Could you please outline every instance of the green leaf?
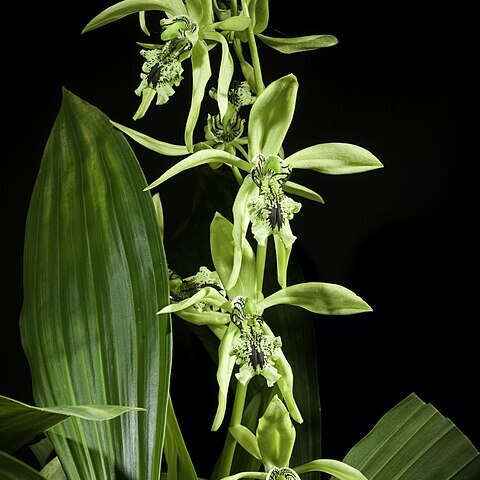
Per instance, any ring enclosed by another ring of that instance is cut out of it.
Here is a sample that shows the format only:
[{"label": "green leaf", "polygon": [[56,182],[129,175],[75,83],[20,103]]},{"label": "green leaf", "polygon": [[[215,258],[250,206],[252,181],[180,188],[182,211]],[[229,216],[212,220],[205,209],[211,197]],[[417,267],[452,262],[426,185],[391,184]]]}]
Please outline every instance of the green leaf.
[{"label": "green leaf", "polygon": [[20,323],[22,342],[30,364],[36,406],[89,404],[100,405],[133,405],[147,409],[147,413],[128,413],[108,422],[89,422],[73,418],[49,430],[48,435],[70,480],[114,478],[118,472],[127,477],[143,480],[157,479],[161,463],[171,358],[170,317],[155,315],[169,300],[167,267],[153,202],[149,193],[142,190],[147,186],[143,173],[127,141],[104,114],[64,89],[63,103],[47,144],[31,200],[26,225],[24,273],[24,302]]},{"label": "green leaf", "polygon": [[252,157],[259,153],[263,153],[265,156],[278,154],[290,125],[294,113],[298,86],[298,82],[295,76],[291,74],[274,81],[260,94],[252,107],[248,127],[249,149]]},{"label": "green leaf", "polygon": [[157,153],[168,156],[174,156],[189,155],[186,146],[173,144],[157,140],[144,134],[115,122],[110,122],[117,128],[141,145]]},{"label": "green leaf", "polygon": [[186,10],[182,0],[124,0],[107,8],[92,19],[85,27],[82,32],[83,33],[93,30],[113,22],[133,13],[136,13],[144,11],[163,11],[173,16],[186,15]]},{"label": "green leaf", "polygon": [[343,143],[326,143],[312,146],[299,151],[290,156],[286,160],[292,163],[293,169],[310,169],[320,173],[333,175],[359,173],[383,167],[382,163],[371,153],[367,150],[361,147],[355,145]]},{"label": "green leaf", "polygon": [[235,364],[235,356],[229,354],[230,353],[235,337],[238,332],[238,328],[232,323],[230,323],[221,340],[218,352],[218,363],[217,374],[216,374],[219,387],[218,402],[218,406],[212,427],[212,431],[215,431],[219,429],[223,421],[226,412],[228,389]]},{"label": "green leaf", "polygon": [[228,108],[228,94],[234,71],[234,66],[232,57],[229,50],[229,46],[224,36],[218,32],[212,31],[205,34],[206,38],[219,42],[221,44],[222,52],[221,61],[219,71],[217,91],[217,102],[222,120]]},{"label": "green leaf", "polygon": [[344,315],[372,311],[371,307],[357,295],[348,289],[342,286],[334,284],[315,282],[310,282],[290,286],[276,292],[259,302],[258,309],[265,309],[275,305],[283,304],[299,306],[315,313],[330,315]]},{"label": "green leaf", "polygon": [[39,441],[34,444],[29,445],[30,450],[32,451],[39,464],[43,467],[48,463],[49,459],[54,453],[54,448],[51,442],[48,438],[44,437]]},{"label": "green leaf", "polygon": [[0,450],[0,478],[3,480],[49,480],[31,467],[18,459]]},{"label": "green leaf", "polygon": [[338,39],[332,35],[313,35],[297,37],[285,38],[270,37],[261,34],[257,34],[258,38],[264,43],[274,49],[282,53],[287,54],[313,50],[321,48],[333,46],[338,43]]},{"label": "green leaf", "polygon": [[91,405],[36,407],[0,395],[0,430],[3,434],[0,438],[0,448],[8,453],[12,453],[33,439],[38,435],[70,417],[74,417],[93,421],[110,420],[126,412],[136,410],[143,410],[138,408],[108,405],[97,406]]},{"label": "green leaf", "polygon": [[[217,272],[223,284],[227,284],[232,272],[234,257],[233,226],[234,225],[217,212],[211,224],[210,231],[211,252],[214,265]],[[248,298],[255,298],[257,281],[256,280],[256,274],[255,255],[248,241],[244,241],[242,247],[242,253],[240,273],[237,281],[234,286],[228,292],[230,299],[242,295]]]},{"label": "green leaf", "polygon": [[185,127],[185,144],[189,152],[193,151],[193,135],[198,118],[206,86],[211,74],[210,64],[207,46],[203,40],[199,40],[197,44],[193,47],[191,55],[192,73],[192,95],[191,104]]},{"label": "green leaf", "polygon": [[198,167],[205,164],[220,163],[226,163],[233,166],[236,166],[244,170],[247,169],[251,169],[249,163],[239,158],[224,151],[216,149],[199,150],[186,158],[178,162],[164,173],[156,180],[149,185],[147,189],[151,189],[163,183],[178,174],[189,169]]},{"label": "green leaf", "polygon": [[49,480],[68,480],[58,457],[58,456],[52,459],[40,472],[43,476]]},{"label": "green leaf", "polygon": [[325,203],[323,199],[319,194],[312,190],[304,186],[291,181],[287,181],[283,186],[283,189],[285,192],[300,196],[320,203]]},{"label": "green leaf", "polygon": [[169,395],[167,414],[167,418],[165,442],[165,457],[168,469],[167,474],[167,480],[173,480],[181,479],[184,480],[197,480],[197,475],[186,446],[176,417],[171,398]]},{"label": "green leaf", "polygon": [[230,427],[229,430],[231,434],[238,443],[248,452],[256,459],[261,460],[261,455],[256,437],[250,430],[242,425],[238,424]]},{"label": "green leaf", "polygon": [[359,471],[355,468],[345,463],[336,460],[324,459],[318,459],[293,469],[299,474],[316,471],[334,475],[337,480],[367,480],[367,478]]},{"label": "green leaf", "polygon": [[241,15],[232,16],[225,19],[219,22],[213,23],[210,27],[224,31],[242,31],[248,28],[251,23],[251,18]]},{"label": "green leaf", "polygon": [[416,394],[411,394],[383,416],[371,431],[347,454],[344,461],[360,470],[370,480],[477,480],[480,476],[480,453],[453,423],[430,404],[425,404]]}]

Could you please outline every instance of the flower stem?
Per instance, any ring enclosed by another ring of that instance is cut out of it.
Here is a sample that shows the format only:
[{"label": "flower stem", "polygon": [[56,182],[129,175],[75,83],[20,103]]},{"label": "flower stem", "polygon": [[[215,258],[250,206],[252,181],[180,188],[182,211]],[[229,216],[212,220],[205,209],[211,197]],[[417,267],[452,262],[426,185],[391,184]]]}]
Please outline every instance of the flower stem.
[{"label": "flower stem", "polygon": [[[255,91],[258,96],[265,88],[263,81],[261,68],[256,41],[252,25],[247,28],[247,36],[250,52],[252,64],[254,70],[255,80]],[[244,10],[250,16],[245,0],[242,0],[242,6]]]},{"label": "flower stem", "polygon": [[[216,478],[223,478],[229,475],[237,442],[232,435],[228,432],[222,452],[218,469],[216,473]],[[237,381],[237,384],[231,418],[229,426],[231,427],[235,425],[241,424],[246,397],[247,387]]]},{"label": "flower stem", "polygon": [[243,178],[237,166],[232,166],[232,171],[239,185],[241,186],[243,182]]},{"label": "flower stem", "polygon": [[258,301],[261,297],[263,289],[264,271],[265,271],[266,255],[268,242],[268,238],[263,246],[257,243],[256,258],[256,264],[257,286],[257,299]]}]

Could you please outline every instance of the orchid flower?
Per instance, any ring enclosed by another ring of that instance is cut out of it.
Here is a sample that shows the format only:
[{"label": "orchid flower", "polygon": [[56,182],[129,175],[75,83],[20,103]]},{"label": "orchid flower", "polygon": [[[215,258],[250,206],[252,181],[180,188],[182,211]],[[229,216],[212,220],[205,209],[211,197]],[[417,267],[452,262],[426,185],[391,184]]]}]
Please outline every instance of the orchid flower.
[{"label": "orchid flower", "polygon": [[186,58],[191,58],[192,72],[192,99],[185,129],[185,144],[187,152],[193,151],[193,134],[198,118],[207,83],[211,76],[209,50],[212,45],[221,44],[222,53],[217,92],[220,114],[223,118],[228,108],[228,95],[234,67],[227,41],[220,32],[245,30],[251,22],[250,18],[243,16],[233,16],[219,22],[214,21],[212,3],[199,0],[124,0],[101,12],[88,23],[82,32],[86,32],[103,26],[133,13],[140,13],[141,25],[146,33],[144,20],[146,11],[163,11],[168,16],[160,22],[163,29],[161,37],[165,44],[140,44],[145,47],[140,53],[145,59],[142,69],[141,82],[135,93],[143,98],[134,118],[139,119],[144,115],[156,95],[156,104],[165,103],[174,92],[173,87],[178,85],[182,79],[183,68],[181,64]]},{"label": "orchid flower", "polygon": [[272,332],[264,315],[266,309],[282,304],[296,305],[315,313],[326,314],[350,314],[370,311],[368,304],[351,291],[338,285],[315,282],[294,285],[280,290],[264,298],[258,295],[255,255],[248,241],[243,242],[242,265],[236,283],[231,287],[224,287],[229,280],[234,263],[234,245],[232,239],[233,225],[217,212],[210,226],[211,251],[215,272],[203,266],[196,275],[183,280],[171,273],[171,304],[163,308],[158,314],[174,313],[185,320],[198,325],[207,325],[219,338],[217,379],[219,387],[218,404],[212,430],[217,430],[222,423],[226,409],[228,388],[236,364],[239,368],[235,376],[245,387],[253,376],[259,375],[264,377],[269,387],[277,384],[293,419],[300,424],[303,420],[293,395],[293,373],[291,367],[282,351],[282,340]]},{"label": "orchid flower", "polygon": [[264,246],[268,237],[273,234],[277,256],[277,275],[280,286],[286,287],[286,272],[292,245],[296,238],[291,229],[290,222],[302,206],[286,194],[292,194],[322,203],[323,199],[319,194],[307,187],[290,181],[296,169],[309,169],[319,173],[335,175],[363,172],[379,168],[383,166],[375,156],[364,148],[345,143],[332,143],[318,144],[304,149],[283,158],[283,144],[294,113],[298,84],[296,77],[290,74],[273,82],[258,96],[251,109],[248,125],[248,153],[244,159],[230,153],[216,149],[201,150],[180,161],[169,169],[148,187],[150,189],[159,185],[182,171],[205,164],[225,164],[234,169],[239,169],[246,174],[239,189],[233,207],[234,224],[233,239],[236,247],[231,277],[226,284],[227,288],[232,287],[237,280],[242,262],[242,245],[246,238],[248,227],[252,223],[252,232],[259,245]]},{"label": "orchid flower", "polygon": [[327,473],[339,480],[368,480],[365,476],[357,469],[343,462],[329,459],[317,459],[296,467],[291,468],[289,464],[295,442],[296,432],[287,409],[276,394],[270,402],[264,414],[259,420],[255,434],[242,425],[234,425],[230,427],[229,431],[238,443],[251,455],[262,462],[265,468],[265,472],[243,472],[223,478],[222,480],[238,480],[243,478],[265,480],[300,480],[300,475],[309,472],[322,472]]}]

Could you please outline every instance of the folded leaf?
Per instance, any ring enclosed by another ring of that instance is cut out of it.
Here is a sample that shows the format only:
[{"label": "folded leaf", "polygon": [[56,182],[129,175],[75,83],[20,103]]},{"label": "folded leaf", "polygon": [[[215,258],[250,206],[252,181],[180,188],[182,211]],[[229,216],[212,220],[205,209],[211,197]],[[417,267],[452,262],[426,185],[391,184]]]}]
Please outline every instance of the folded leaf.
[{"label": "folded leaf", "polygon": [[367,150],[361,147],[355,145],[343,143],[326,143],[312,146],[299,151],[290,156],[287,160],[292,163],[293,168],[306,169],[310,169],[325,174],[337,175],[338,174],[349,174],[363,172],[383,167],[382,163],[371,153]]},{"label": "folded leaf", "polygon": [[298,87],[298,82],[295,75],[291,74],[280,78],[271,83],[258,97],[252,107],[250,115],[248,127],[249,149],[252,156],[262,152],[265,156],[278,154],[290,125],[295,110],[296,98]]},{"label": "folded leaf", "polygon": [[44,476],[48,480],[68,480],[58,457],[56,456],[41,470],[40,474]]},{"label": "folded leaf", "polygon": [[36,443],[29,445],[30,450],[32,451],[39,464],[43,467],[46,465],[54,452],[54,448],[50,440],[46,436]]},{"label": "folded leaf", "polygon": [[168,303],[168,277],[161,236],[151,195],[143,190],[146,185],[145,177],[127,141],[102,112],[65,90],[62,105],[48,141],[29,207],[25,234],[24,301],[20,323],[22,342],[30,364],[36,406],[95,404],[100,405],[133,405],[148,409],[143,413],[132,412],[107,422],[90,422],[75,418],[49,429],[48,435],[70,480],[114,478],[119,471],[126,477],[142,480],[157,479],[161,462],[171,357],[170,318],[166,315],[159,317],[155,313]]},{"label": "folded leaf", "polygon": [[368,479],[379,480],[477,480],[480,476],[480,453],[453,423],[430,404],[425,404],[416,394],[411,394],[383,416],[371,431],[347,454],[344,461],[360,470]]},{"label": "folded leaf", "polygon": [[274,293],[258,303],[258,309],[265,309],[275,305],[284,304],[299,306],[315,313],[330,315],[344,315],[365,312],[373,310],[368,304],[353,292],[342,286],[334,284],[315,282],[310,282],[290,286]]},{"label": "folded leaf", "polygon": [[155,152],[163,155],[172,156],[188,155],[188,151],[185,145],[178,145],[160,141],[146,135],[116,122],[110,122],[117,128],[141,145]]},{"label": "folded leaf", "polygon": [[49,480],[24,462],[0,450],[0,478],[3,480]]},{"label": "folded leaf", "polygon": [[12,453],[43,432],[71,417],[75,417],[93,421],[110,420],[128,411],[145,410],[140,408],[109,405],[86,405],[43,407],[35,407],[0,395],[0,426],[2,434],[0,438],[0,448],[8,453]]},{"label": "folded leaf", "polygon": [[173,16],[183,15],[187,14],[185,7],[182,0],[124,0],[109,7],[93,18],[85,27],[82,33],[85,33],[125,17],[130,14],[145,11],[164,11]]},{"label": "folded leaf", "polygon": [[332,35],[313,35],[297,37],[285,38],[270,37],[262,34],[257,34],[258,38],[267,45],[276,50],[282,53],[287,54],[313,50],[320,48],[328,47],[338,44],[338,39]]},{"label": "folded leaf", "polygon": [[175,413],[170,395],[169,398],[167,412],[167,417],[165,443],[165,457],[168,469],[167,476],[167,480],[175,480],[179,479],[186,480],[197,480],[197,475],[183,438]]}]

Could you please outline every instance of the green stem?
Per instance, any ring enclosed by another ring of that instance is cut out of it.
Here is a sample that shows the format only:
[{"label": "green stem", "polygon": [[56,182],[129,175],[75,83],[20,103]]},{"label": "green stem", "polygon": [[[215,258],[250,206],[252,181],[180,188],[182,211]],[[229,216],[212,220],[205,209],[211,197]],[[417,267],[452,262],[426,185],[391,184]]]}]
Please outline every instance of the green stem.
[{"label": "green stem", "polygon": [[257,287],[257,298],[260,299],[262,294],[263,286],[264,274],[265,268],[268,238],[263,246],[257,243],[256,258],[256,265]]},{"label": "green stem", "polygon": [[[230,473],[237,441],[228,431],[221,457],[216,477],[220,479],[229,475]],[[237,381],[237,385],[230,423],[230,427],[241,424],[246,397],[247,387]]]},{"label": "green stem", "polygon": [[237,166],[232,166],[232,170],[235,177],[239,185],[241,186],[243,182],[243,178]]},{"label": "green stem", "polygon": [[[247,29],[247,36],[253,68],[254,70],[256,90],[256,94],[259,95],[265,88],[263,81],[261,68],[255,36],[253,31],[253,27],[251,24]],[[242,0],[242,5],[244,10],[250,17],[246,3],[246,2]]]},{"label": "green stem", "polygon": [[231,10],[231,15],[234,16],[238,15],[237,0],[231,0],[230,4]]}]

